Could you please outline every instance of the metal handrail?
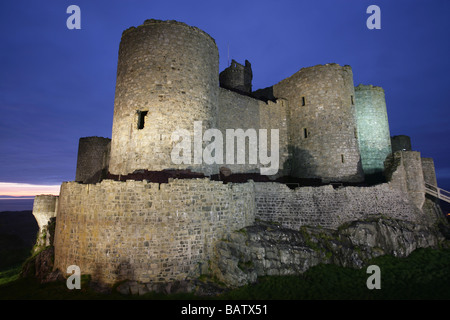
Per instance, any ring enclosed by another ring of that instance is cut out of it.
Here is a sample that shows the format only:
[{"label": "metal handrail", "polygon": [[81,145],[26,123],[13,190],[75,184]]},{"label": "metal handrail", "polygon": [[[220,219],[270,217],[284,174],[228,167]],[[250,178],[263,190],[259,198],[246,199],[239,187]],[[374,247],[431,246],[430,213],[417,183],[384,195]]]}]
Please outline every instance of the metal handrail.
[{"label": "metal handrail", "polygon": [[440,188],[436,186],[426,183],[425,184],[425,192],[437,198],[445,201],[450,203],[450,192],[446,190]]}]

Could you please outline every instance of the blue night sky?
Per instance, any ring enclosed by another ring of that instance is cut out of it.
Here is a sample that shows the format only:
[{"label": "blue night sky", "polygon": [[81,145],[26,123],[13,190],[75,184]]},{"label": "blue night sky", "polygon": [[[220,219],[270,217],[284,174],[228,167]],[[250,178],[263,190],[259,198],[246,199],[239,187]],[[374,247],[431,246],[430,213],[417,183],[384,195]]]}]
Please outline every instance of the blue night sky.
[{"label": "blue night sky", "polygon": [[[381,86],[385,89],[391,135],[405,134],[411,137],[413,149],[421,152],[422,156],[434,158],[440,188],[450,189],[449,137],[450,95],[449,81],[450,69],[450,1],[444,0],[415,1],[411,0],[389,0],[239,1],[161,1],[125,0],[96,1],[92,0],[48,1],[2,0],[0,6],[1,41],[0,60],[0,182],[58,185],[62,182],[74,180],[79,137],[91,136],[111,137],[116,71],[119,43],[123,29],[142,24],[146,19],[177,20],[204,30],[216,40],[220,56],[220,72],[227,66],[227,46],[229,45],[230,57],[241,63],[248,59],[253,65],[253,90],[273,85],[303,68],[319,64],[334,63],[352,66],[355,86],[361,83]],[[67,6],[75,4],[81,8],[81,30],[70,30],[66,28]],[[381,30],[370,30],[366,27],[367,7],[373,3],[381,8]]]}]

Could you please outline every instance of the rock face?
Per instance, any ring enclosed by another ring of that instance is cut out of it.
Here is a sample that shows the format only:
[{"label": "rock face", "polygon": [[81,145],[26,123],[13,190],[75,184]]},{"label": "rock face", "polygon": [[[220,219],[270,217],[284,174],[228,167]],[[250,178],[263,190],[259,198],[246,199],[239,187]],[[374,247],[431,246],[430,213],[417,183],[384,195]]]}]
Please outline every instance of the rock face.
[{"label": "rock face", "polygon": [[439,232],[433,228],[393,219],[377,218],[365,221],[356,221],[343,226],[337,230],[309,227],[302,227],[300,231],[296,231],[265,222],[259,222],[254,225],[233,233],[218,243],[216,247],[218,260],[215,261],[214,272],[219,279],[231,287],[236,287],[255,282],[258,276],[273,275],[291,275],[303,273],[309,268],[322,263],[328,264],[333,263],[341,266],[361,268],[372,258],[387,254],[399,257],[405,257],[417,248],[428,247],[436,247],[443,238]]},{"label": "rock face", "polygon": [[54,246],[49,246],[44,249],[25,262],[22,269],[20,276],[22,278],[28,278],[28,277],[37,279],[40,283],[44,283],[56,281],[61,281],[65,279],[61,272],[58,270],[53,271],[54,261]]}]

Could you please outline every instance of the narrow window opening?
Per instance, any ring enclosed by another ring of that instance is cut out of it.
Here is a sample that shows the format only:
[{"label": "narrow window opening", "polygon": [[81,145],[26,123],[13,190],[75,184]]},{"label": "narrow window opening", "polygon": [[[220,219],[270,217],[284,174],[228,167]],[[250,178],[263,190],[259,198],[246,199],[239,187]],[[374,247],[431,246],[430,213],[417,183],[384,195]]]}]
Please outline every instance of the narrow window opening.
[{"label": "narrow window opening", "polygon": [[140,130],[144,128],[145,124],[145,118],[148,112],[149,111],[138,111],[138,129]]},{"label": "narrow window opening", "polygon": [[304,95],[302,98],[302,106],[305,106],[306,105],[306,101]]},{"label": "narrow window opening", "polygon": [[344,163],[344,154],[341,154],[341,162]]},{"label": "narrow window opening", "polygon": [[352,94],[351,97],[351,104],[354,105],[354,98]]},{"label": "narrow window opening", "polygon": [[307,128],[304,128],[303,130],[303,134],[305,139],[308,138],[308,132]]}]

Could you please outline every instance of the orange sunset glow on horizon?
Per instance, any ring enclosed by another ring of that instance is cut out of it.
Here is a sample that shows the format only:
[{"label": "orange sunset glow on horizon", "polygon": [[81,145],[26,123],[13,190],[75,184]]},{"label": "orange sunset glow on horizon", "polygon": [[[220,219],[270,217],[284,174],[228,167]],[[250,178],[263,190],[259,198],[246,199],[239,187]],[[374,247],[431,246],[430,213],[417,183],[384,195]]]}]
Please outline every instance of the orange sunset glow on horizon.
[{"label": "orange sunset glow on horizon", "polygon": [[25,197],[33,197],[42,194],[46,194],[59,195],[60,189],[60,185],[39,185],[20,183],[10,183],[0,182],[0,196]]}]

